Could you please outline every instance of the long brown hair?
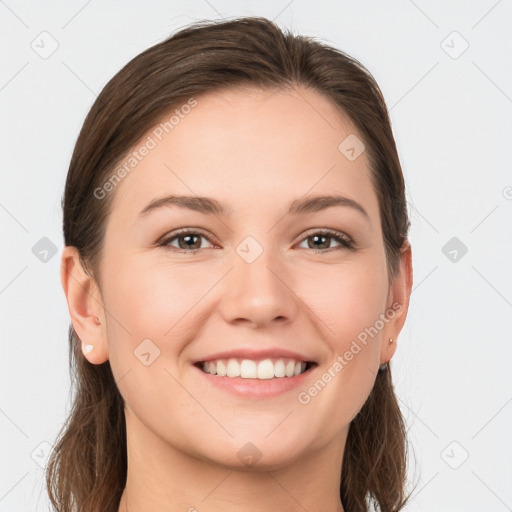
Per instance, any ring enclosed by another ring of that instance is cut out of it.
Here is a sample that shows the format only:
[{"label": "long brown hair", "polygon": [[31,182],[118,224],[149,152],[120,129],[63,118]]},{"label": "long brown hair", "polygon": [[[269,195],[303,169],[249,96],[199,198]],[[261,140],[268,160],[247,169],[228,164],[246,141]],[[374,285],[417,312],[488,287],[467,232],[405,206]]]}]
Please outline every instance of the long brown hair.
[{"label": "long brown hair", "polygon": [[[329,99],[354,123],[363,139],[370,160],[372,181],[378,200],[390,282],[398,275],[401,248],[407,238],[410,224],[407,211],[404,181],[387,110],[382,94],[372,75],[355,59],[336,49],[310,38],[282,31],[276,24],[262,17],[247,17],[223,21],[201,21],[184,28],[135,57],[110,80],[97,98],[85,120],[72,155],[62,202],[65,245],[77,247],[84,268],[102,289],[99,265],[108,214],[114,191],[99,201],[95,192],[105,184],[120,161],[165,114],[201,94],[231,87],[256,86],[269,89],[303,86],[315,90]],[[58,512],[117,512],[127,476],[127,450],[123,399],[119,392],[108,361],[99,365],[90,364],[82,354],[80,341],[71,324],[69,330],[69,364],[74,392],[71,411],[60,432],[47,467],[46,482],[51,503]],[[366,512],[372,503],[383,512],[394,512],[403,508],[405,500],[407,445],[405,423],[397,402],[389,369],[378,374],[368,399],[350,425],[343,461],[339,495],[346,511]]]}]

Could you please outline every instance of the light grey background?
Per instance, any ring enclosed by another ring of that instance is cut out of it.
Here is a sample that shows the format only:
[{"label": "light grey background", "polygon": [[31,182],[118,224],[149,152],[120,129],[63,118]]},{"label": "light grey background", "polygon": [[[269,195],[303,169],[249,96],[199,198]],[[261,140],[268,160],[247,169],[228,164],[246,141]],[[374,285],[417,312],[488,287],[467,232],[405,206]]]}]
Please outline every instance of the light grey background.
[{"label": "light grey background", "polygon": [[[408,319],[398,342],[398,351],[392,363],[398,396],[408,421],[411,444],[411,481],[418,484],[406,511],[512,511],[512,437],[512,341],[510,333],[512,314],[512,181],[511,162],[512,120],[512,0],[440,1],[290,1],[240,2],[221,0],[130,2],[70,1],[66,2],[0,1],[1,65],[0,69],[1,155],[0,219],[2,238],[0,286],[1,340],[0,375],[0,512],[45,511],[49,509],[43,479],[44,460],[68,409],[67,331],[69,316],[59,277],[59,257],[63,246],[60,202],[71,153],[85,116],[102,87],[128,60],[183,26],[197,20],[261,14],[298,33],[314,36],[357,57],[376,77],[388,104],[408,189],[415,278]],[[47,237],[56,247],[56,254],[42,252]],[[53,44],[59,47],[48,56]]]}]

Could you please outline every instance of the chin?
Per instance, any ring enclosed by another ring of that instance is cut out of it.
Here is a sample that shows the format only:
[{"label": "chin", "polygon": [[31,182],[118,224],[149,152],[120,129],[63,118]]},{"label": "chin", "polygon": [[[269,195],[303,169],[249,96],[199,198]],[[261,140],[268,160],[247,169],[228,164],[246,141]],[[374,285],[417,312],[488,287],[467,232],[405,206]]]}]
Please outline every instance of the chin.
[{"label": "chin", "polygon": [[253,437],[252,442],[250,436],[243,440],[239,437],[235,439],[231,439],[225,443],[218,443],[214,451],[207,453],[203,452],[199,458],[227,469],[241,471],[275,471],[284,468],[297,461],[311,445],[305,444],[303,437],[301,441],[288,438],[285,440],[277,434],[274,439],[265,439],[260,435]]}]

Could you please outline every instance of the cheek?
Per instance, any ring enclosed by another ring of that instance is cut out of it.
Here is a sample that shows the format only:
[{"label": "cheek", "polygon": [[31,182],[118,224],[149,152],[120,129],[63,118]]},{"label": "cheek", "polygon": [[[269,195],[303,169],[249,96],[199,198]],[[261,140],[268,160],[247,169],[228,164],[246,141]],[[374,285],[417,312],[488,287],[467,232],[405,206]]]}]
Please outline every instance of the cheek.
[{"label": "cheek", "polygon": [[134,256],[125,260],[117,260],[106,275],[104,297],[105,305],[110,317],[109,324],[114,331],[114,339],[123,341],[119,349],[125,352],[127,343],[134,349],[145,339],[151,339],[162,352],[178,352],[187,341],[187,337],[190,326],[197,323],[201,300],[218,279],[217,275],[204,265],[198,265],[193,268],[175,264],[171,266],[162,261],[151,264],[147,258]]},{"label": "cheek", "polygon": [[[219,278],[211,269],[201,264],[195,268],[168,264],[164,260],[153,264],[146,258],[133,256],[124,260],[118,259],[105,274],[104,296],[105,306],[108,312],[108,328],[109,358],[114,376],[127,405],[141,418],[153,418],[160,414],[159,409],[165,396],[175,409],[186,411],[191,408],[190,397],[173,378],[179,376],[179,370],[176,366],[183,348],[193,339],[201,322],[198,316],[201,309],[201,300]],[[159,389],[158,398],[154,393]],[[166,420],[171,421],[170,415]]]},{"label": "cheek", "polygon": [[336,268],[326,266],[315,271],[315,277],[305,280],[301,286],[307,305],[325,326],[324,330],[332,346],[340,351],[344,351],[351,340],[371,326],[379,319],[379,315],[384,312],[388,289],[385,270],[381,262],[373,258],[367,263],[346,265]]},{"label": "cheek", "polygon": [[[329,382],[322,394],[324,404],[328,404],[343,417],[338,418],[338,422],[350,421],[364,403],[374,383],[375,371],[379,359],[382,322],[380,318],[385,311],[388,288],[385,260],[372,255],[362,265],[347,265],[334,271],[332,267],[319,271],[315,280],[317,284],[322,282],[321,293],[312,280],[304,293],[309,297],[308,306],[315,312],[323,326],[324,340],[328,346],[331,359],[325,365],[323,382]],[[345,406],[339,407],[342,402]]]},{"label": "cheek", "polygon": [[[348,424],[364,404],[374,384],[380,352],[380,344],[382,323],[379,319],[385,308],[388,289],[384,264],[375,257],[360,265],[348,265],[341,267],[336,271],[331,267],[316,273],[316,279],[305,283],[303,295],[308,297],[307,305],[317,316],[323,326],[324,340],[329,349],[330,360],[325,362],[312,388],[304,390],[299,402],[318,409],[319,417],[331,416],[333,433],[341,425]],[[313,286],[321,282],[321,288]]]}]

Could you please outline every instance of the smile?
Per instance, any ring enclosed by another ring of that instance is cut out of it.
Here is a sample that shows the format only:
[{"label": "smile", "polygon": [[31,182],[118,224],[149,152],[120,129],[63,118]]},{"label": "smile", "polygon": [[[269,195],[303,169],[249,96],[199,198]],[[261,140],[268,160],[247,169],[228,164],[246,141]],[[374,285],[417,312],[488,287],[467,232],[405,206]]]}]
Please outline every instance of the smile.
[{"label": "smile", "polygon": [[206,373],[221,377],[251,379],[266,380],[277,378],[289,378],[298,376],[309,370],[315,363],[286,358],[268,358],[261,360],[230,358],[207,361],[200,361],[195,365]]}]

